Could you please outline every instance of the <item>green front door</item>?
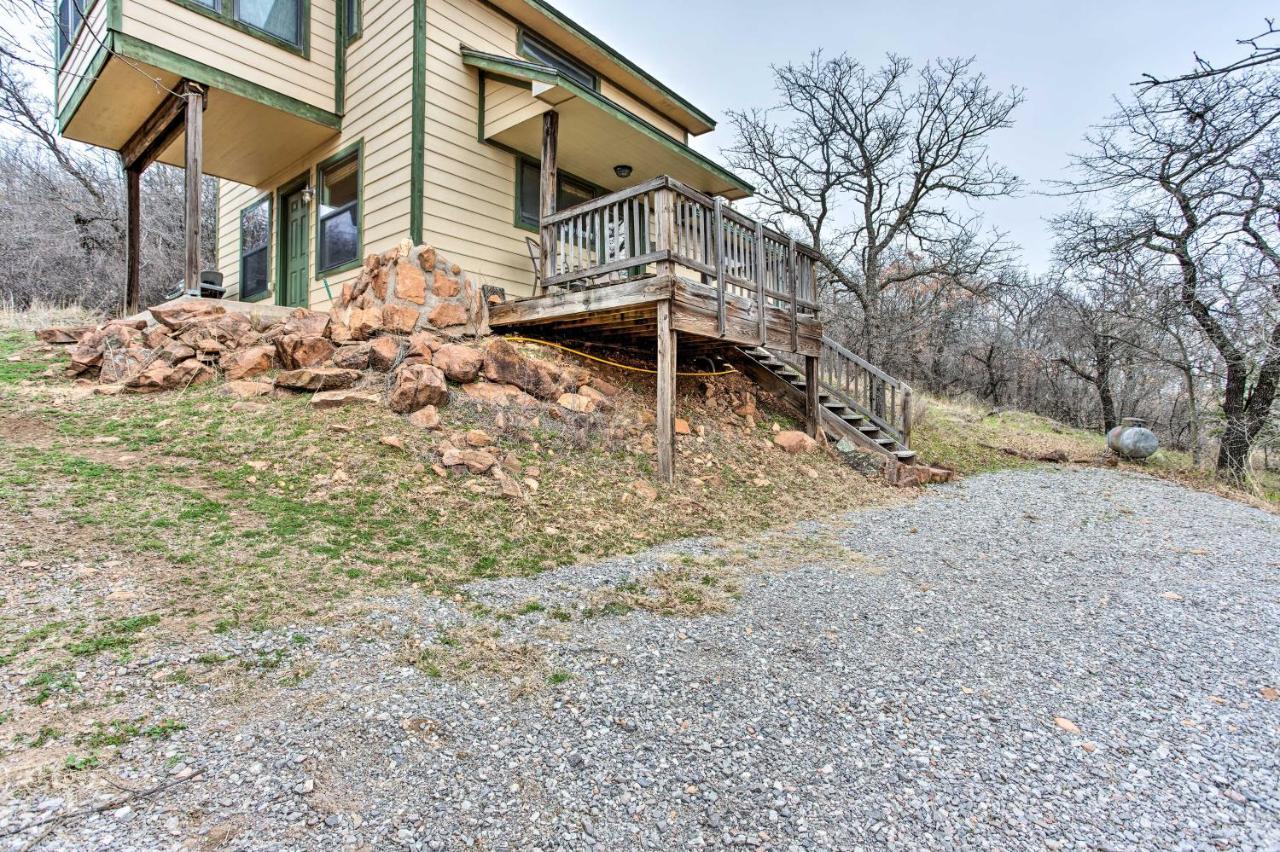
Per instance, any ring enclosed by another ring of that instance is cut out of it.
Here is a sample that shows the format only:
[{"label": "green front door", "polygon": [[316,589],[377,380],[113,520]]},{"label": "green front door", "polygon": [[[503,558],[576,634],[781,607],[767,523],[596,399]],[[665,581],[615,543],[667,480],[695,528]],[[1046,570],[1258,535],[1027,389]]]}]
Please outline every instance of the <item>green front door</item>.
[{"label": "green front door", "polygon": [[301,189],[286,196],[282,205],[284,212],[284,222],[281,230],[282,242],[280,253],[282,260],[281,286],[278,295],[278,303],[292,307],[307,307],[309,292],[308,257],[309,245],[309,209]]}]

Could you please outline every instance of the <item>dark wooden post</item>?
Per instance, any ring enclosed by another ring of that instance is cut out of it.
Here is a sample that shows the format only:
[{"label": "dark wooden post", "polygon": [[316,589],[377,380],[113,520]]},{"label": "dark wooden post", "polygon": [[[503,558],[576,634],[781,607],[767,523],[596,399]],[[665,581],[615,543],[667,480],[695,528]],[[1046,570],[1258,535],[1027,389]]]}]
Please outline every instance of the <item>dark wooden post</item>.
[{"label": "dark wooden post", "polygon": [[185,291],[197,294],[201,291],[199,279],[201,262],[200,240],[203,130],[202,123],[205,93],[203,88],[193,83],[187,83],[184,88],[185,108],[185,247],[186,251],[185,268]]},{"label": "dark wooden post", "polygon": [[656,436],[659,480],[666,484],[673,484],[675,479],[675,414],[674,405],[676,385],[676,352],[677,338],[671,322],[671,300],[664,300],[657,303],[657,357]]},{"label": "dark wooden post", "polygon": [[821,424],[821,413],[819,401],[819,358],[815,356],[805,356],[806,405],[805,409],[807,432],[813,439],[819,439]]},{"label": "dark wooden post", "polygon": [[[557,159],[559,116],[557,112],[551,110],[543,114],[543,128],[540,173],[540,219],[543,220],[557,212],[557,192],[558,174]],[[540,256],[541,278],[544,282],[555,273],[552,267],[553,249],[550,230],[542,229],[540,235]]]},{"label": "dark wooden post", "polygon": [[140,247],[141,243],[140,226],[140,187],[141,171],[130,167],[126,172],[126,208],[127,230],[126,259],[126,287],[124,312],[125,316],[133,316],[140,312]]}]

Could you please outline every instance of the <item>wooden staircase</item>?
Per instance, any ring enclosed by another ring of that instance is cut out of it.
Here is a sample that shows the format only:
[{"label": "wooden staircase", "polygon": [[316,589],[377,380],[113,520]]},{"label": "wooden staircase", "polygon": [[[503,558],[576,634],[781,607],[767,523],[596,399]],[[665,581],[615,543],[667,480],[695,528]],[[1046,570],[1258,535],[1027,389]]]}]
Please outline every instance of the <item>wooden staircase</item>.
[{"label": "wooden staircase", "polygon": [[[914,464],[917,454],[910,446],[912,391],[909,386],[885,373],[824,335],[818,369],[818,399],[823,429],[830,440],[845,454],[861,449],[875,452],[904,464]],[[788,398],[803,410],[808,392],[803,365],[793,360],[796,356],[759,347],[741,347],[736,350],[737,364],[758,383]]]}]

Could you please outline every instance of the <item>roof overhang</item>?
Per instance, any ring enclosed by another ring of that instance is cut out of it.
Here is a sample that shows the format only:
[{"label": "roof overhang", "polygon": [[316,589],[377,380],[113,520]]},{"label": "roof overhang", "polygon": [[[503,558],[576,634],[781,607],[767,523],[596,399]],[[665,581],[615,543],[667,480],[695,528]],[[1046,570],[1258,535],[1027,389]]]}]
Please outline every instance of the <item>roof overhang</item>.
[{"label": "roof overhang", "polygon": [[[594,91],[579,84],[548,66],[462,48],[463,63],[486,74],[481,104],[480,133],[483,139],[537,159],[541,156],[542,114],[553,110],[560,114],[557,163],[563,170],[613,192],[665,173],[707,194],[739,199],[753,194],[753,188],[730,171]],[[625,179],[614,174],[614,166],[622,162],[633,167],[633,173]]]},{"label": "roof overhang", "polygon": [[690,135],[700,135],[715,129],[716,121],[612,48],[592,33],[542,0],[488,0],[491,4],[574,56],[584,57],[592,67],[689,131]]}]

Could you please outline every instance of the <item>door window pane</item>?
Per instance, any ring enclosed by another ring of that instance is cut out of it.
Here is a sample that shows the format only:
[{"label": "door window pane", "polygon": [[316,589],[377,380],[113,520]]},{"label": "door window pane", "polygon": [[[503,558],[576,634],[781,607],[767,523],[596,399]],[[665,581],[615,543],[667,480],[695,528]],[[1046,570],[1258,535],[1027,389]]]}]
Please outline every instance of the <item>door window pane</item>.
[{"label": "door window pane", "polygon": [[298,45],[301,40],[300,29],[300,18],[301,4],[300,0],[236,0],[236,17],[240,21],[292,44]]}]

